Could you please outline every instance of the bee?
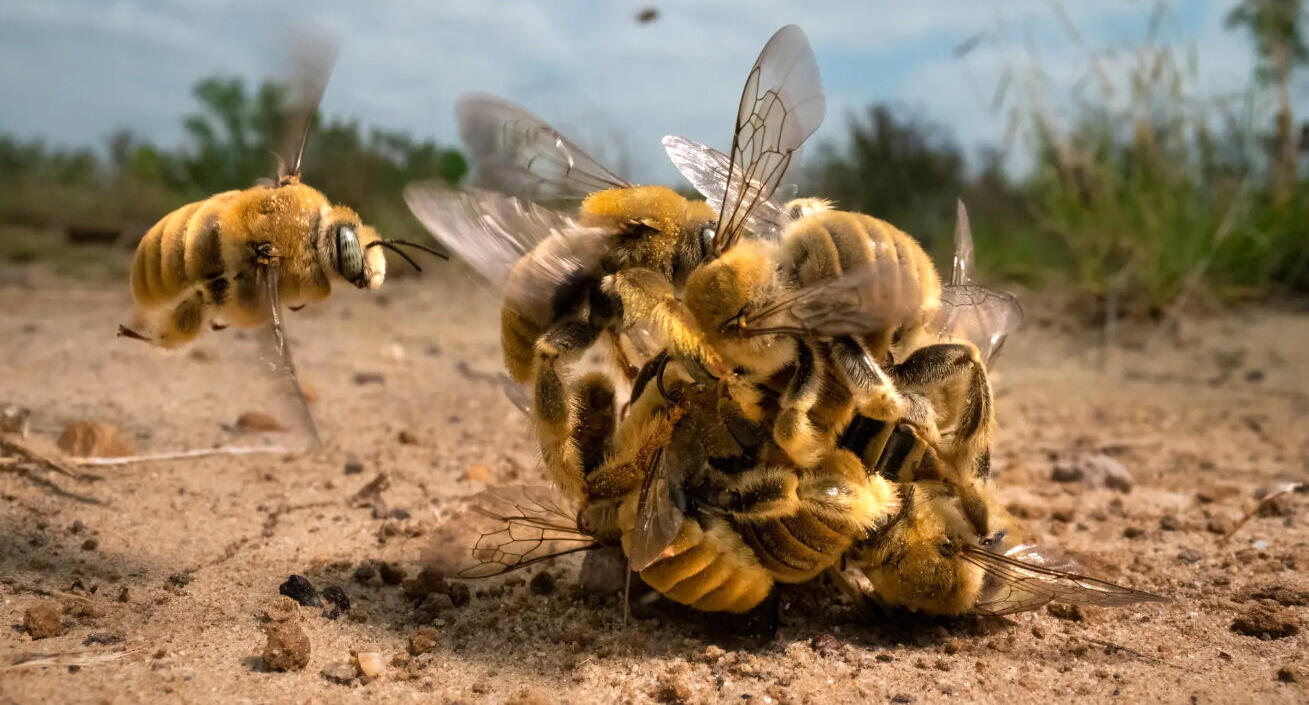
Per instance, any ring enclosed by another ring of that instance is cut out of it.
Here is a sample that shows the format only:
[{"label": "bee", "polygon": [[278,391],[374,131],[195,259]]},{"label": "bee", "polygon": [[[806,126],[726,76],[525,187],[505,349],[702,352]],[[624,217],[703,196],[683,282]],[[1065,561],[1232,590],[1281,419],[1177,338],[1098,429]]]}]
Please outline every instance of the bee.
[{"label": "bee", "polygon": [[[578,422],[560,366],[576,359],[605,335],[629,380],[639,369],[626,354],[623,340],[647,329],[658,339],[691,345],[695,356],[720,369],[714,350],[697,345],[701,337],[687,331],[695,325],[676,293],[699,264],[721,252],[717,228],[726,221],[735,229],[769,233],[782,210],[750,178],[766,179],[770,195],[796,150],[821,122],[825,107],[812,50],[800,28],[787,25],[764,46],[747,79],[736,126],[736,162],[750,167],[733,178],[733,187],[761,197],[750,209],[724,219],[705,202],[689,201],[664,186],[632,186],[604,168],[556,130],[519,107],[484,95],[461,99],[458,114],[462,137],[478,161],[477,180],[524,198],[481,190],[452,191],[429,183],[409,186],[405,198],[417,218],[491,283],[502,297],[501,336],[506,367],[515,382],[531,385],[543,456],[557,483],[580,493],[584,474],[570,431]],[[580,201],[576,214],[566,214],[541,204]]]}]

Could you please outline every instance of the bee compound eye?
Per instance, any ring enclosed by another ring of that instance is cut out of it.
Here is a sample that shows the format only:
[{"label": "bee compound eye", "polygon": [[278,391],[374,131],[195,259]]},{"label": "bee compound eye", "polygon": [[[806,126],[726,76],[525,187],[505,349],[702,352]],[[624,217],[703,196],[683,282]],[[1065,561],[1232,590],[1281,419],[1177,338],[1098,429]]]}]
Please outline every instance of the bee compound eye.
[{"label": "bee compound eye", "polygon": [[703,250],[707,252],[711,249],[713,241],[716,236],[716,226],[712,223],[701,226],[700,235],[700,244]]},{"label": "bee compound eye", "polygon": [[348,225],[341,225],[337,230],[336,239],[337,249],[338,271],[345,280],[358,284],[363,278],[364,270],[364,257],[354,228]]},{"label": "bee compound eye", "polygon": [[953,556],[956,551],[955,550],[954,542],[949,539],[944,539],[939,543],[938,548],[939,551],[942,556],[947,558]]}]

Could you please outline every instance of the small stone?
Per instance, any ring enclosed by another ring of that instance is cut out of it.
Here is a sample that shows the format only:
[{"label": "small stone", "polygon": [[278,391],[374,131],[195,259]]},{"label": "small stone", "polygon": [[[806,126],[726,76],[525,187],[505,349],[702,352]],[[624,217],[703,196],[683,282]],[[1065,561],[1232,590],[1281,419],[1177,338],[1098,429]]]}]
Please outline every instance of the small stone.
[{"label": "small stone", "polygon": [[904,693],[898,693],[891,698],[891,702],[903,705],[914,701],[913,697]]},{"label": "small stone", "polygon": [[383,582],[388,585],[399,585],[408,575],[406,570],[399,566],[393,563],[384,562],[379,564],[378,569],[380,575]]},{"label": "small stone", "polygon": [[1052,470],[1051,479],[1056,482],[1065,483],[1080,482],[1084,476],[1082,469],[1078,467],[1070,461],[1056,462]]},{"label": "small stone", "polygon": [[80,457],[120,457],[133,455],[135,451],[134,445],[128,440],[121,436],[115,426],[81,420],[71,422],[66,426],[57,442],[58,447],[69,455]]},{"label": "small stone", "polygon": [[434,628],[429,626],[420,628],[410,636],[408,647],[409,654],[416,656],[428,653],[434,650],[438,642],[439,632]]},{"label": "small stone", "polygon": [[1282,666],[1276,673],[1276,678],[1279,682],[1286,683],[1300,683],[1301,677],[1296,670],[1289,666]]},{"label": "small stone", "polygon": [[692,693],[691,689],[684,679],[675,675],[668,675],[660,679],[655,690],[654,696],[658,702],[673,704],[689,703]]},{"label": "small stone", "polygon": [[418,445],[418,439],[416,435],[407,429],[405,430],[401,430],[397,435],[397,441],[403,445]]},{"label": "small stone", "polygon": [[467,585],[460,583],[454,583],[450,585],[448,594],[454,607],[461,607],[467,605],[471,600],[471,593]]},{"label": "small stone", "polygon": [[356,665],[352,663],[343,661],[339,661],[330,664],[321,671],[321,675],[326,679],[331,682],[343,685],[348,685],[355,680],[358,674],[358,670]]},{"label": "small stone", "polygon": [[345,462],[344,467],[344,475],[351,475],[363,473],[364,467],[362,461],[354,457],[348,457]]},{"label": "small stone", "polygon": [[175,573],[168,576],[168,583],[173,586],[179,588],[187,586],[192,581],[192,577],[190,575],[183,573]]},{"label": "small stone", "polygon": [[383,374],[379,373],[366,372],[362,372],[354,375],[352,379],[354,384],[360,386],[372,384],[376,384],[381,385],[385,383],[385,378]]},{"label": "small stone", "polygon": [[1170,514],[1162,516],[1159,523],[1161,529],[1165,531],[1178,531],[1181,527],[1180,522],[1176,516]]},{"label": "small stone", "polygon": [[302,606],[311,607],[320,607],[321,603],[317,592],[308,579],[299,575],[292,575],[279,586],[279,593],[293,599]]},{"label": "small stone", "polygon": [[1300,626],[1295,613],[1283,607],[1260,603],[1252,606],[1243,611],[1231,624],[1231,631],[1263,640],[1279,639],[1293,636],[1299,632]]},{"label": "small stone", "polygon": [[1052,603],[1047,606],[1047,612],[1053,617],[1069,621],[1080,622],[1085,621],[1085,616],[1081,609],[1078,605],[1062,603]]},{"label": "small stone", "polygon": [[359,652],[356,656],[356,660],[359,672],[364,676],[371,678],[375,678],[381,675],[385,669],[385,660],[380,652]]},{"label": "small stone", "polygon": [[322,591],[321,596],[330,606],[322,612],[323,616],[334,621],[342,615],[349,612],[351,608],[351,602],[348,596],[340,586],[333,585],[326,588]]},{"label": "small stone", "polygon": [[494,477],[490,469],[485,466],[476,464],[468,467],[464,476],[465,480],[489,484],[494,484]]},{"label": "small stone", "polygon": [[1137,527],[1126,527],[1123,531],[1122,535],[1126,538],[1131,539],[1139,538],[1144,535],[1145,531]]},{"label": "small stone", "polygon": [[62,615],[63,611],[56,601],[51,600],[35,604],[28,608],[24,613],[23,626],[33,640],[60,636],[63,632]]},{"label": "small stone", "polygon": [[128,586],[123,586],[120,591],[117,597],[117,601],[121,603],[126,603],[130,602],[130,592]]},{"label": "small stone", "polygon": [[0,433],[11,433],[24,437],[28,436],[30,423],[30,409],[11,404],[0,405]]},{"label": "small stone", "polygon": [[309,639],[300,625],[294,621],[273,622],[264,628],[267,639],[262,658],[269,669],[280,671],[302,670],[309,662],[311,649]]},{"label": "small stone", "polygon": [[555,588],[556,580],[554,576],[547,571],[542,571],[533,576],[529,584],[529,588],[533,594],[542,595],[547,595],[553,592]]},{"label": "small stone", "polygon": [[98,549],[98,540],[94,538],[87,538],[81,545],[81,550],[92,551]]},{"label": "small stone", "polygon": [[249,433],[270,432],[285,432],[290,430],[275,418],[265,413],[254,411],[246,411],[238,416],[235,425],[238,430]]},{"label": "small stone", "polygon": [[74,534],[79,534],[85,531],[86,527],[84,523],[80,519],[75,521],[70,525],[69,531]]},{"label": "small stone", "polygon": [[363,584],[367,583],[377,576],[377,570],[375,566],[372,562],[363,562],[353,571],[353,579],[358,583]]},{"label": "small stone", "polygon": [[826,657],[831,655],[840,649],[841,643],[836,637],[829,633],[825,633],[813,637],[810,641],[810,646],[815,652],[821,656]]},{"label": "small stone", "polygon": [[1182,549],[1178,554],[1178,560],[1183,563],[1192,564],[1196,563],[1203,559],[1203,555],[1199,550],[1189,549]]},{"label": "small stone", "polygon": [[1131,491],[1133,484],[1132,474],[1121,462],[1107,455],[1098,453],[1083,453],[1073,458],[1061,460],[1055,463],[1051,475],[1052,480],[1066,483],[1079,482],[1091,487],[1105,487],[1126,493]]},{"label": "small stone", "polygon": [[1051,518],[1062,523],[1072,523],[1076,513],[1070,509],[1059,509],[1051,512]]},{"label": "small stone", "polygon": [[89,634],[83,642],[83,646],[106,645],[115,645],[124,642],[124,637],[119,634],[98,632]]},{"label": "small stone", "polygon": [[891,654],[884,651],[877,653],[874,657],[876,661],[884,663],[889,663],[894,661],[894,656]]}]

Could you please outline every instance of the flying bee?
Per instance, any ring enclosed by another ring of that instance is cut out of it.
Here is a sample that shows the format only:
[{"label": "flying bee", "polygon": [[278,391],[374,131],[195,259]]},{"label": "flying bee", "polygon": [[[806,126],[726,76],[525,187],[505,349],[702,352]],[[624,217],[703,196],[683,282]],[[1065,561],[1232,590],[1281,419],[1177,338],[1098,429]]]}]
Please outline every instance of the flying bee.
[{"label": "flying bee", "polygon": [[[733,176],[732,186],[750,196],[752,206],[724,217],[704,202],[692,202],[661,186],[630,186],[538,118],[506,102],[480,95],[461,100],[458,113],[462,136],[478,162],[477,180],[525,198],[477,190],[458,192],[432,185],[412,185],[405,190],[409,207],[431,232],[469,263],[502,294],[501,335],[506,367],[517,382],[531,385],[543,454],[556,482],[579,493],[584,477],[570,431],[579,422],[559,366],[575,359],[606,332],[629,380],[638,369],[624,352],[623,337],[646,328],[657,340],[692,346],[694,355],[718,371],[716,351],[700,346],[693,322],[676,294],[693,270],[725,249],[719,233],[726,223],[732,242],[748,229],[763,235],[773,231],[782,208],[767,201],[795,151],[821,122],[825,107],[812,50],[800,28],[787,25],[764,46],[747,79],[736,124],[735,156],[744,169]],[[563,214],[540,204],[581,200],[577,214]],[[766,189],[751,181],[756,177],[770,182]]]},{"label": "flying bee", "polygon": [[166,348],[181,347],[211,328],[260,327],[264,356],[275,377],[291,379],[291,395],[297,398],[297,413],[317,444],[316,432],[300,393],[281,317],[283,303],[293,310],[328,297],[334,275],[361,289],[379,289],[386,276],[386,261],[381,248],[393,249],[418,270],[418,265],[398,247],[407,246],[445,258],[443,254],[419,243],[383,239],[349,207],[332,203],[323,193],[301,181],[300,169],[313,116],[326,87],[335,54],[329,42],[297,41],[297,57],[285,119],[288,149],[282,154],[295,154],[289,168],[280,162],[276,182],[222,193],[182,206],[165,216],[145,233],[136,250],[131,272],[131,288],[136,308],[131,325],[120,325],[118,334]]}]

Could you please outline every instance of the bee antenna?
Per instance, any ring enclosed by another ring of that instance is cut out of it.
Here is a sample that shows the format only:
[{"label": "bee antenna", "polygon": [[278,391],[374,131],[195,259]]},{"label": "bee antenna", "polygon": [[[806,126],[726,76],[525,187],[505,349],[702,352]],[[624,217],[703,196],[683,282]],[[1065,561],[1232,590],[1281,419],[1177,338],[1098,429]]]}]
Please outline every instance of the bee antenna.
[{"label": "bee antenna", "polygon": [[392,251],[398,255],[414,268],[418,272],[422,272],[421,267],[406,253],[390,241],[383,240],[379,240],[373,242],[366,246],[365,250],[375,246],[379,246]]},{"label": "bee antenna", "polygon": [[432,255],[444,260],[448,260],[450,256],[446,253],[435,249],[423,244],[401,239],[391,239],[386,241],[396,245],[402,245],[414,248]]}]

